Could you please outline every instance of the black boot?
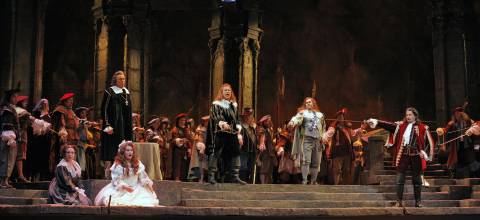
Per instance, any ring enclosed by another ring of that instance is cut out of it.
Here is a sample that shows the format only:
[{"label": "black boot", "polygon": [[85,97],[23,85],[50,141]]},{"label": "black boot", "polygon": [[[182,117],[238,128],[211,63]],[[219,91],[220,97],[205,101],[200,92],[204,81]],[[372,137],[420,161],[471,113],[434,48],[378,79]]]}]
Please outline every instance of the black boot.
[{"label": "black boot", "polygon": [[395,205],[395,207],[404,207],[403,204],[403,196],[404,188],[405,178],[405,174],[399,173],[397,175],[397,201]]},{"label": "black boot", "polygon": [[415,203],[415,207],[423,207],[423,205],[421,203],[421,190],[422,186],[420,185],[414,185],[414,195]]},{"label": "black boot", "polygon": [[238,169],[234,169],[232,172],[232,174],[230,179],[231,183],[236,183],[244,185],[247,184],[247,183],[239,178],[239,174]]},{"label": "black boot", "polygon": [[248,184],[247,183],[239,178],[237,175],[235,178],[234,176],[231,180],[232,183],[236,183],[244,185]]},{"label": "black boot", "polygon": [[403,204],[403,199],[404,185],[402,184],[398,184],[397,187],[397,202],[395,203],[395,207],[404,207]]},{"label": "black boot", "polygon": [[231,167],[232,167],[231,174],[231,183],[236,183],[244,185],[247,184],[247,183],[239,178],[240,164],[240,157],[238,156],[232,158],[232,162]]}]

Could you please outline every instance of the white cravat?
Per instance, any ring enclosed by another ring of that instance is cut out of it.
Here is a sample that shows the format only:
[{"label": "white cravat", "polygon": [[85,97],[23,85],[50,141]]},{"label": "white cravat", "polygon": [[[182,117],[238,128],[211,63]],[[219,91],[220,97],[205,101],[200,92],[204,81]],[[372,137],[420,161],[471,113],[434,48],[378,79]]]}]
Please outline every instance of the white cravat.
[{"label": "white cravat", "polygon": [[408,124],[406,129],[403,135],[403,146],[405,146],[409,144],[410,140],[410,135],[411,135],[414,122]]}]

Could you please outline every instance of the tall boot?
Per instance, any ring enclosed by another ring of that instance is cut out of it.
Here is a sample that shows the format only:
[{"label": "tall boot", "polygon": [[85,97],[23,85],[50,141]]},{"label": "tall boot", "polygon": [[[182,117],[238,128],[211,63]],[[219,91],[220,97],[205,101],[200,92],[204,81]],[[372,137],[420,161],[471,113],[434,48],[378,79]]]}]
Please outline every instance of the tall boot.
[{"label": "tall boot", "polygon": [[414,185],[414,193],[415,203],[415,207],[423,207],[423,205],[421,203],[421,190],[422,186],[420,185]]},{"label": "tall boot", "polygon": [[235,168],[232,174],[231,181],[232,183],[236,183],[244,185],[247,184],[247,183],[239,178],[239,174],[237,169],[237,171],[235,171]]},{"label": "tall boot", "polygon": [[398,173],[397,176],[397,201],[395,205],[397,207],[403,207],[403,196],[404,188],[405,178],[405,174],[401,173]]},{"label": "tall boot", "polygon": [[310,165],[302,165],[301,169],[302,175],[302,184],[305,185],[308,183],[309,166]]},{"label": "tall boot", "polygon": [[241,157],[237,156],[233,158],[232,159],[231,169],[230,173],[231,177],[231,181],[232,183],[236,183],[244,185],[247,184],[245,181],[241,180],[239,176],[240,164],[240,158]]},{"label": "tall boot", "polygon": [[421,175],[419,174],[412,176],[412,180],[414,191],[415,207],[422,207],[421,200],[422,181]]}]

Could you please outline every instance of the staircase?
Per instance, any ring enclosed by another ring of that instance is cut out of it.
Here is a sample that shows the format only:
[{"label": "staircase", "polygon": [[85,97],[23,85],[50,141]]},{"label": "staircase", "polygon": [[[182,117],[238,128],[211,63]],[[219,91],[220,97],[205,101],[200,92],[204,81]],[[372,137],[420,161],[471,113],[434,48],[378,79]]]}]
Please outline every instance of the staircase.
[{"label": "staircase", "polygon": [[48,186],[49,182],[41,182],[37,183],[30,183],[14,184],[15,188],[7,189],[0,189],[0,204],[17,205],[35,205],[48,204]]},{"label": "staircase", "polygon": [[[181,205],[188,207],[222,207],[259,208],[367,208],[392,207],[396,201],[396,172],[389,157],[384,162],[384,169],[377,172],[380,185],[341,185],[337,186],[327,185],[248,185],[244,186],[227,184],[221,184],[213,186],[206,186],[201,189],[183,188],[181,196]],[[434,162],[427,169],[424,174],[426,179],[430,183],[430,187],[422,187],[422,204],[426,207],[480,207],[480,179],[465,179],[461,180],[449,179],[441,165]],[[413,188],[411,184],[411,176],[407,176],[404,198],[406,207],[414,207]]]},{"label": "staircase", "polygon": [[[114,213],[133,215],[147,215],[206,216],[306,216],[374,216],[397,215],[464,215],[480,214],[480,178],[462,179],[449,179],[440,164],[431,163],[425,173],[425,177],[431,186],[423,188],[422,197],[423,208],[414,208],[413,193],[413,188],[410,181],[411,177],[407,178],[404,197],[406,208],[391,208],[396,200],[395,170],[390,159],[386,159],[382,170],[377,171],[379,184],[373,185],[261,185],[216,184],[182,183],[170,181],[160,181],[155,183],[155,188],[161,204],[167,206],[147,209],[124,207],[112,208]],[[33,213],[70,215],[80,213],[91,213],[91,215],[105,215],[111,212],[104,207],[80,207],[70,208],[48,205],[48,182],[27,184],[15,184],[16,189],[0,189],[0,212],[9,213],[13,215],[21,215],[25,213]],[[83,183],[87,188],[87,194],[92,200],[102,187],[110,182],[105,180],[88,180]]]}]

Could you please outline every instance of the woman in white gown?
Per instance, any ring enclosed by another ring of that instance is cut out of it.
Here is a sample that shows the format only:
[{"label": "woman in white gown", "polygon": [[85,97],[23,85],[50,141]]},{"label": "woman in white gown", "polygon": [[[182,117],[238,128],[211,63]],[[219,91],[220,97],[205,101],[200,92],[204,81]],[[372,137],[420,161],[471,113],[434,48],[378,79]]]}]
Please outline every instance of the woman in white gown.
[{"label": "woman in white gown", "polygon": [[123,141],[119,146],[117,155],[114,163],[110,169],[111,173],[112,181],[99,192],[95,199],[95,205],[103,206],[107,206],[110,199],[110,206],[158,206],[159,202],[153,188],[153,183],[149,178],[145,171],[145,166],[139,161],[135,151],[135,147],[131,141],[124,142]]}]

